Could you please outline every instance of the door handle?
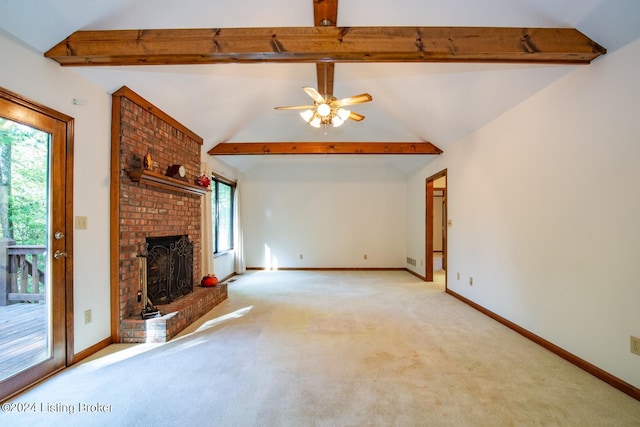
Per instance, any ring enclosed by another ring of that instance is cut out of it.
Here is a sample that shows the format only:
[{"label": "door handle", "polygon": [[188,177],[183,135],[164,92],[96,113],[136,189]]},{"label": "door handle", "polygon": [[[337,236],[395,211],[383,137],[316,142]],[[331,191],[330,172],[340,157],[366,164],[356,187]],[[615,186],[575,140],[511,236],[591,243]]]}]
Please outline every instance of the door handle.
[{"label": "door handle", "polygon": [[53,256],[56,259],[66,258],[67,256],[67,252],[65,251],[63,252],[57,249]]}]

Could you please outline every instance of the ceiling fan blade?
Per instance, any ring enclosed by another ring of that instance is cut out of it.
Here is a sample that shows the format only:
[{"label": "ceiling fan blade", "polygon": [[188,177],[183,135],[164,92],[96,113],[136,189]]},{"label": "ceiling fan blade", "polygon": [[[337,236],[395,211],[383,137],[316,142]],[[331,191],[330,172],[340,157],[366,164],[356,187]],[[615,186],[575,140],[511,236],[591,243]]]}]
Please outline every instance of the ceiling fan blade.
[{"label": "ceiling fan blade", "polygon": [[310,105],[312,106],[288,106],[278,107],[274,107],[274,109],[279,110],[288,110],[309,109],[313,110],[315,107],[315,105]]},{"label": "ceiling fan blade", "polygon": [[354,112],[350,112],[350,114],[348,118],[355,121],[360,121],[364,120],[365,116],[359,114]]},{"label": "ceiling fan blade", "polygon": [[311,87],[303,87],[303,89],[317,104],[321,104],[326,103],[326,102],[324,98],[317,90]]},{"label": "ceiling fan blade", "polygon": [[368,102],[372,101],[372,95],[365,93],[363,94],[357,95],[346,98],[333,101],[330,104],[334,107],[340,107],[357,104]]}]

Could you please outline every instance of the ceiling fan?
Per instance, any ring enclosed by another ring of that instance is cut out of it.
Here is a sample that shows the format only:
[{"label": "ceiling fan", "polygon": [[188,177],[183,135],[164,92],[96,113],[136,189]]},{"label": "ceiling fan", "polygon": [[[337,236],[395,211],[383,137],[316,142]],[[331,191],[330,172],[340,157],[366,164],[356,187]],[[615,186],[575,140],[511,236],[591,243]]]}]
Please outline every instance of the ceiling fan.
[{"label": "ceiling fan", "polygon": [[[324,97],[316,89],[309,87],[302,88],[313,100],[315,105],[284,107],[274,107],[278,110],[302,109],[301,116],[311,126],[318,128],[322,125],[330,124],[336,127],[341,125],[348,119],[361,122],[365,117],[342,107],[373,101],[371,95],[366,93],[338,100],[333,95],[334,69],[335,63],[320,62],[316,64],[317,72],[318,88],[324,88]],[[338,6],[338,0],[314,0],[314,26],[319,27],[331,27],[336,25]]]},{"label": "ceiling fan", "polygon": [[303,90],[314,100],[314,105],[279,107],[275,107],[276,110],[306,110],[300,113],[301,117],[309,124],[314,127],[319,128],[322,124],[326,125],[330,124],[336,127],[340,126],[348,119],[356,121],[361,121],[365,118],[364,116],[344,108],[353,105],[372,101],[372,96],[367,93],[357,95],[341,99],[337,99],[332,95],[323,96],[315,89],[311,87],[303,87]]}]

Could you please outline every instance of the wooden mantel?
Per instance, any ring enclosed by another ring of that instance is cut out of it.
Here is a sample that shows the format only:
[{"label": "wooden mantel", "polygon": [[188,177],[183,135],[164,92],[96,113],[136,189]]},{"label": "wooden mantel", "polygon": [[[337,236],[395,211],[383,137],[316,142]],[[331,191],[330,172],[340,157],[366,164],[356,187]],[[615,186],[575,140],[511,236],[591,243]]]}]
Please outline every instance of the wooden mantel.
[{"label": "wooden mantel", "polygon": [[189,194],[200,195],[204,195],[209,189],[189,183],[185,181],[167,176],[149,170],[139,169],[126,172],[132,181],[160,188]]},{"label": "wooden mantel", "polygon": [[303,142],[296,143],[278,142],[265,143],[255,142],[248,142],[236,143],[227,142],[218,144],[207,152],[211,155],[260,155],[293,154],[391,154],[414,155],[437,155],[442,153],[441,149],[428,142]]}]

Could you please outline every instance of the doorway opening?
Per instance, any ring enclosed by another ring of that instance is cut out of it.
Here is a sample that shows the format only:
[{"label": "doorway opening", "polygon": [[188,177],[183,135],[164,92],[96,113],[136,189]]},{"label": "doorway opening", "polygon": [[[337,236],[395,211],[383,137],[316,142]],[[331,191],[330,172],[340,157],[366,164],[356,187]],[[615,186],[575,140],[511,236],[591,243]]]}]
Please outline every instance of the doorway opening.
[{"label": "doorway opening", "polygon": [[425,202],[426,229],[425,244],[425,279],[430,282],[434,280],[434,274],[437,269],[445,270],[445,290],[447,285],[446,279],[447,259],[447,226],[448,222],[447,215],[447,170],[445,169],[426,179]]}]

